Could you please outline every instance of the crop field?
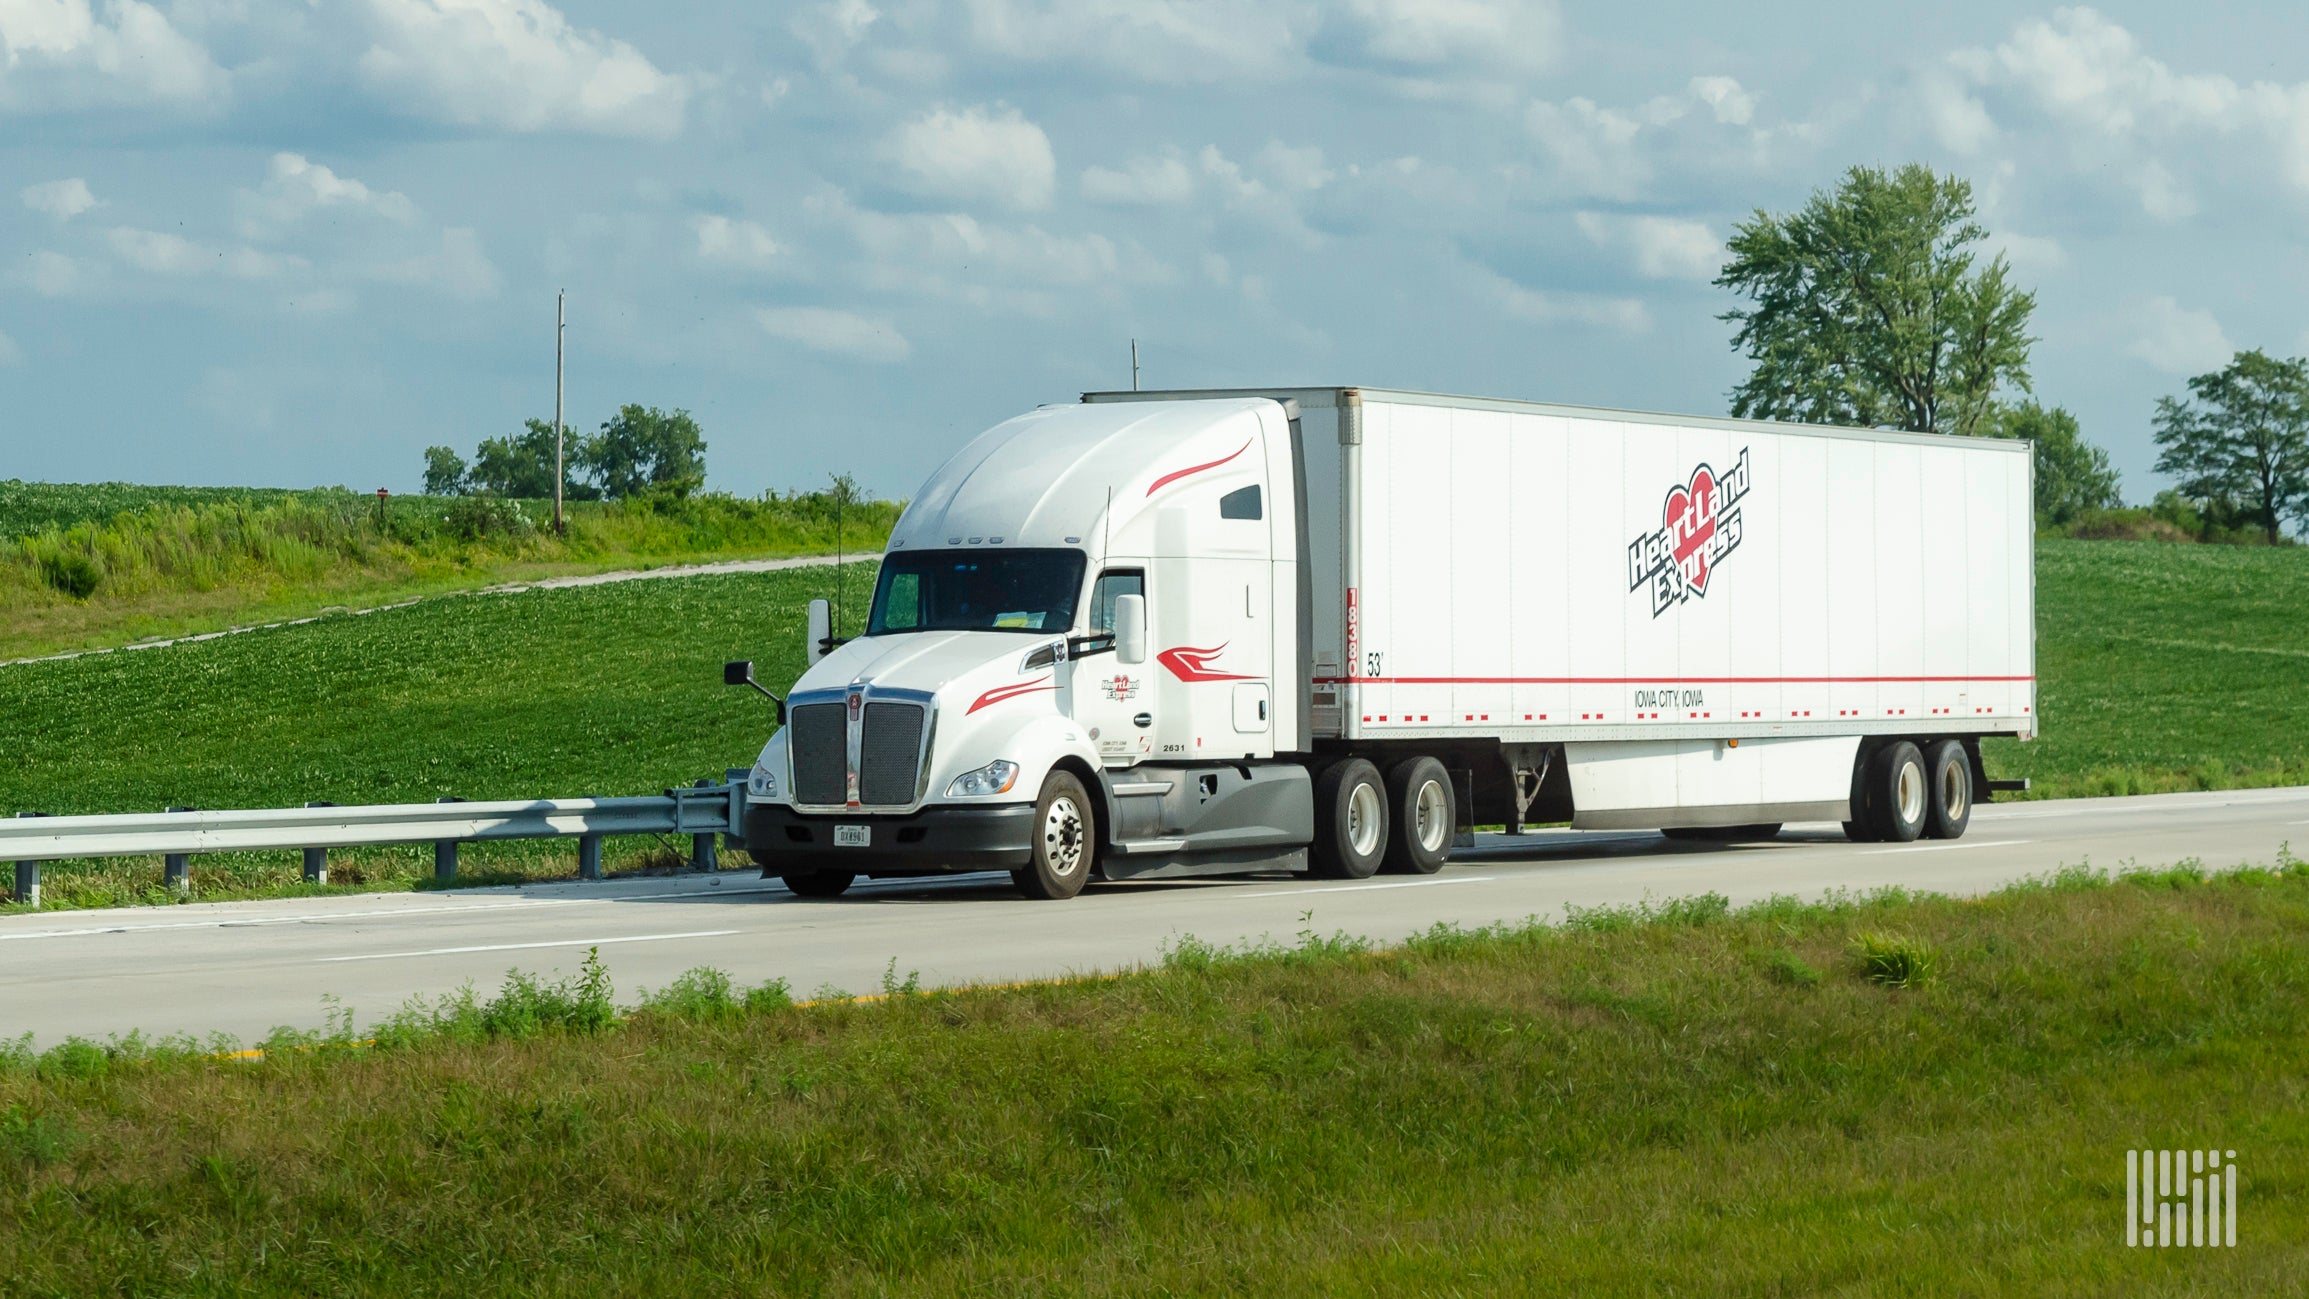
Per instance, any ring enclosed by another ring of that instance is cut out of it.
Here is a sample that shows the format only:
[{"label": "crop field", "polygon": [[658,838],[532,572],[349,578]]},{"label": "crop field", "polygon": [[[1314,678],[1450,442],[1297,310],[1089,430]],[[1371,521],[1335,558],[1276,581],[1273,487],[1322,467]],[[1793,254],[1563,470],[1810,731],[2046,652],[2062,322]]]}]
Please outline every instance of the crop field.
[{"label": "crop field", "polygon": [[[883,1294],[1582,1294],[2276,1295],[2297,1293],[2309,1260],[2309,869],[2290,863],[2211,878],[2185,868],[2113,882],[2081,871],[1972,902],[1885,895],[1818,906],[1776,900],[1732,913],[1718,897],[1478,933],[1439,931],[1392,951],[1309,933],[1296,945],[1227,956],[1182,939],[1162,969],[1054,986],[922,993],[895,979],[878,1001],[794,1006],[777,986],[741,993],[699,971],[619,1017],[604,982],[510,983],[500,995],[405,1011],[376,1037],[277,1043],[258,1064],[204,1060],[190,1044],[0,1054],[0,1277],[22,1294],[446,1295]],[[2126,1149],[2234,1149],[2240,1173],[2235,1250],[2125,1248]]]},{"label": "crop field", "polygon": [[[774,690],[800,674],[803,605],[831,591],[831,567],[767,574],[671,578],[580,589],[462,597],[183,646],[0,668],[0,813],[90,813],[183,806],[217,807],[648,793],[749,763],[772,727],[766,700],[719,685],[720,663],[750,657]],[[2297,630],[2309,601],[2309,551],[2052,540],[2040,549],[2042,740],[1987,746],[1992,774],[2031,776],[2036,797],[2309,782],[2309,692],[2291,684],[2309,654]],[[98,905],[150,896],[159,875],[155,862],[51,866],[46,887],[51,905]],[[195,884],[203,894],[300,890],[294,854],[195,860]],[[430,876],[427,847],[334,853],[333,882],[401,888]],[[573,873],[566,842],[469,848],[464,867],[482,879]],[[681,844],[612,841],[610,866],[671,865]],[[866,562],[845,569],[848,618],[862,620],[875,569]]]},{"label": "crop field", "polygon": [[826,492],[747,499],[711,494],[678,500],[570,504],[563,534],[551,531],[551,502],[405,496],[386,502],[338,489],[301,492],[0,484],[0,661],[283,620],[335,608],[367,608],[415,596],[554,575],[710,560],[878,551],[899,508],[888,502],[855,502],[839,510]]}]

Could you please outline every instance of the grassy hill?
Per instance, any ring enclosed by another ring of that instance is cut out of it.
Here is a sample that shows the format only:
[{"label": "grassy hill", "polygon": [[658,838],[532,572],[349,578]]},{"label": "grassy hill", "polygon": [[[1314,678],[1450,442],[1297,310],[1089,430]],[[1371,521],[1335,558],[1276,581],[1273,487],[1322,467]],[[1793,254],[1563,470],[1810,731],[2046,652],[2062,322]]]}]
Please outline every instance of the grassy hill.
[{"label": "grassy hill", "polygon": [[[0,668],[0,816],[24,809],[60,814],[189,807],[263,806],[650,792],[749,762],[772,727],[763,700],[719,685],[723,660],[750,657],[775,690],[801,672],[803,605],[831,589],[832,569],[668,579],[587,588],[462,597],[177,647]],[[2309,551],[2051,540],[2039,548],[2039,643],[2044,739],[1988,746],[1992,774],[2031,776],[2039,796],[2309,782],[2309,692],[2293,684],[2308,650],[2298,638],[2309,596]],[[52,868],[47,889],[53,901],[99,903],[141,896],[158,877],[152,862]],[[295,888],[294,854],[196,860],[196,883],[206,891]],[[390,888],[430,874],[428,849],[339,852],[331,869],[336,881]],[[468,850],[468,870],[568,875],[573,868],[568,844],[501,844]],[[873,583],[871,563],[845,570],[849,616],[860,618]],[[671,853],[675,844],[611,843],[610,862]]]},{"label": "grassy hill", "polygon": [[415,596],[559,574],[710,560],[878,550],[899,510],[889,502],[859,502],[845,508],[837,534],[835,501],[825,492],[752,499],[712,495],[681,500],[570,504],[563,534],[551,531],[551,501],[408,497],[385,501],[337,488],[300,492],[99,485],[26,484],[0,481],[0,661],[301,617],[333,607],[365,608]]},{"label": "grassy hill", "polygon": [[[1230,960],[1183,942],[1166,968],[1107,980],[792,1007],[775,987],[738,1004],[723,981],[696,976],[623,1021],[593,1010],[603,992],[510,987],[494,1007],[406,1016],[379,1045],[273,1050],[258,1064],[61,1048],[39,1063],[0,1050],[0,1277],[22,1294],[447,1295],[886,1294],[2293,1295],[2308,1272],[2309,873],[2296,864],[2208,881],[2184,870],[2112,883],[2078,875],[1972,902],[1886,897],[1826,907],[1775,901],[1729,915],[1720,898],[1478,934],[1439,932],[1392,952],[1329,939]],[[2214,1146],[2238,1152],[2237,1249],[2125,1249],[2125,1150]],[[1869,949],[1927,957],[1936,973],[1918,986],[1886,987],[1865,977]]]}]

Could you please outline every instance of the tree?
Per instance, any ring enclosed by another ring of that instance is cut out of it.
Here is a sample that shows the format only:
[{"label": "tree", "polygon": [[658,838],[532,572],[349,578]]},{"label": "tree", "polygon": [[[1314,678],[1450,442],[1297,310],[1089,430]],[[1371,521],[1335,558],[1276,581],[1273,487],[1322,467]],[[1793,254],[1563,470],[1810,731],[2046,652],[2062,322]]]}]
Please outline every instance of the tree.
[{"label": "tree", "polygon": [[447,446],[432,446],[425,449],[424,494],[434,496],[451,496],[467,494],[468,489],[468,469],[465,461]]},{"label": "tree", "polygon": [[1976,270],[1973,248],[1987,233],[1975,220],[1970,183],[1912,163],[1895,171],[1852,167],[1833,194],[1815,192],[1803,210],[1778,218],[1759,209],[1727,243],[1731,257],[1714,283],[1754,300],[1754,307],[1727,312],[1719,318],[1740,323],[1733,344],[1755,362],[1751,375],[1732,393],[1735,416],[1971,434],[1992,417],[1998,391],[2007,385],[2027,392],[2028,322],[2035,296],[2012,287],[2001,254]]},{"label": "tree", "polygon": [[2031,401],[2000,407],[1980,431],[1991,436],[2032,439],[2035,444],[2035,509],[2041,527],[2066,525],[2086,510],[2118,508],[2122,503],[2118,478],[2104,449],[2082,438],[2076,418],[2060,406],[2048,408]]},{"label": "tree", "polygon": [[2288,513],[2309,526],[2309,359],[2276,360],[2257,349],[2237,353],[2226,368],[2187,380],[2195,401],[2158,399],[2155,440],[2163,448],[2155,469],[2179,478],[2178,491],[2216,513],[2225,506],[2240,510],[2274,544],[2282,539],[2282,520]]},{"label": "tree", "polygon": [[704,440],[695,419],[684,409],[667,412],[628,403],[594,435],[585,438],[577,454],[577,462],[606,498],[622,500],[655,493],[681,499],[704,487]]}]

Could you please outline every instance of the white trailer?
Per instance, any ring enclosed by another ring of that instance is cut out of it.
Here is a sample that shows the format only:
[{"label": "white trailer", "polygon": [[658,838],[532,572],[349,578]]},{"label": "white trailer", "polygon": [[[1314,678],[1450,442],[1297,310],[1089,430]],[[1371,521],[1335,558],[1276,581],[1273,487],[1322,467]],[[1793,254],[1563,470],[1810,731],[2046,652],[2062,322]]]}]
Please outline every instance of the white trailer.
[{"label": "white trailer", "polygon": [[838,644],[813,627],[810,666],[752,774],[746,832],[752,854],[801,893],[837,894],[858,876],[1008,868],[1030,896],[1071,896],[1089,878],[1298,868],[1341,877],[1439,869],[1468,825],[1553,821],[1711,838],[1767,837],[1788,821],[1841,821],[1855,839],[1961,835],[1973,801],[1988,794],[1979,741],[2034,734],[2032,462],[2028,443],[1587,409],[1355,388],[1086,394],[1081,405],[1041,408],[988,430],[932,475],[894,528],[865,636]]}]

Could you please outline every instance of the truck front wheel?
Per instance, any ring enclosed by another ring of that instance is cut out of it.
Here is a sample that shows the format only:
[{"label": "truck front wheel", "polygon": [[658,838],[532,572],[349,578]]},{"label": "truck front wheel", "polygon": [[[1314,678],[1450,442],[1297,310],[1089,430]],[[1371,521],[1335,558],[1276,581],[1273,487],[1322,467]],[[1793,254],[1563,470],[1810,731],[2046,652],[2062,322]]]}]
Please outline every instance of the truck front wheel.
[{"label": "truck front wheel", "polygon": [[1397,764],[1388,774],[1389,811],[1392,828],[1383,868],[1392,873],[1431,874],[1441,869],[1448,859],[1456,831],[1456,806],[1450,776],[1441,763],[1432,757],[1416,757]]},{"label": "truck front wheel", "polygon": [[1317,877],[1340,879],[1364,879],[1377,872],[1385,854],[1388,831],[1387,794],[1376,767],[1364,758],[1348,758],[1335,763],[1320,773],[1315,782],[1315,832],[1311,868]]},{"label": "truck front wheel", "polygon": [[1096,830],[1090,797],[1079,779],[1064,770],[1053,770],[1044,782],[1032,822],[1029,864],[1012,871],[1014,883],[1026,897],[1038,900],[1059,900],[1074,897],[1082,890],[1090,874]]}]

